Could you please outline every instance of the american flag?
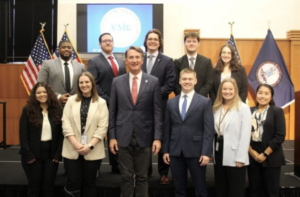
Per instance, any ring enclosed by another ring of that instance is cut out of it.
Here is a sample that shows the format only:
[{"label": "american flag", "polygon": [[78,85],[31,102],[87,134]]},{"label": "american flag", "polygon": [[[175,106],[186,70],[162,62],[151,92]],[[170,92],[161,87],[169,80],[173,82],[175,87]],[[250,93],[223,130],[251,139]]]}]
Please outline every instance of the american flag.
[{"label": "american flag", "polygon": [[43,60],[47,60],[52,58],[45,40],[43,33],[44,30],[41,30],[27,61],[23,69],[21,76],[20,76],[23,83],[28,94],[30,94],[30,92],[34,85],[35,85],[37,81],[38,73],[42,64]]},{"label": "american flag", "polygon": [[239,63],[242,64],[242,62],[237,48],[234,37],[231,33],[230,39],[228,40],[228,44],[230,44],[234,47],[236,56],[237,56]]},{"label": "american flag", "polygon": [[[66,40],[70,42],[72,46],[72,60],[76,59],[77,62],[82,63],[82,61],[79,56],[71,40],[68,35],[67,31],[66,29],[59,43],[62,41]],[[56,59],[59,57],[58,45],[54,53],[53,54],[53,58]]]}]

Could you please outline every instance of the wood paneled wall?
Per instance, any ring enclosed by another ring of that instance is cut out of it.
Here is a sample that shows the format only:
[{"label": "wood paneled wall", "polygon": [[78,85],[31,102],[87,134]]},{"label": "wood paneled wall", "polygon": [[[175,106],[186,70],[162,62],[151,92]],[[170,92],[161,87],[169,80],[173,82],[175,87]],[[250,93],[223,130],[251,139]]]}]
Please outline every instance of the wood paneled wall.
[{"label": "wood paneled wall", "polygon": [[[7,101],[7,144],[19,144],[19,119],[23,106],[25,106],[28,96],[21,81],[20,76],[24,66],[23,64],[0,64],[0,82],[1,86],[0,93],[0,101]],[[281,52],[285,60],[289,72],[293,71],[292,78],[296,92],[300,90],[300,78],[297,76],[299,72],[295,73],[300,69],[295,66],[300,64],[300,56],[295,55],[295,51],[300,50],[300,41],[288,39],[277,39],[276,41]],[[265,39],[236,39],[236,43],[244,66],[245,66],[247,74],[249,73],[264,40]],[[228,42],[228,38],[201,38],[200,45],[198,52],[207,57],[211,58],[213,65],[217,62],[219,51],[222,46]],[[294,139],[294,120],[293,105],[284,110],[285,114],[287,131],[286,139]],[[249,85],[248,102],[250,106],[254,106],[254,93]],[[2,106],[0,106],[0,141],[2,141]],[[83,61],[87,67],[87,60],[84,59]],[[172,57],[176,59],[180,57]],[[295,81],[293,78],[297,78]]]}]

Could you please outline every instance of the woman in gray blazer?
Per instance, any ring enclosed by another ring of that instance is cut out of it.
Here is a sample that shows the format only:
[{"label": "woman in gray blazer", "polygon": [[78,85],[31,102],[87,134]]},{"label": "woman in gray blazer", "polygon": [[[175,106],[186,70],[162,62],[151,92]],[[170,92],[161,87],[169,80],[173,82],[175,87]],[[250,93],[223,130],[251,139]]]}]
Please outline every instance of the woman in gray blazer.
[{"label": "woman in gray blazer", "polygon": [[63,129],[63,134],[65,137],[63,144],[62,156],[64,157],[65,166],[67,178],[67,183],[64,189],[66,196],[70,196],[75,197],[80,196],[81,190],[83,189],[82,196],[93,197],[97,197],[96,184],[95,186],[96,178],[96,172],[99,168],[102,160],[105,156],[104,144],[103,141],[107,133],[108,121],[108,109],[105,100],[99,97],[96,88],[95,80],[90,72],[84,72],[79,75],[77,86],[77,94],[69,97],[64,109],[62,121]]},{"label": "woman in gray blazer", "polygon": [[284,113],[282,108],[276,107],[273,99],[274,91],[271,85],[266,84],[262,84],[258,86],[256,93],[256,98],[257,106],[251,108],[252,114],[252,124],[251,141],[249,149],[250,159],[250,164],[248,168],[249,185],[250,197],[279,197],[280,178],[281,166],[285,164],[285,160],[282,147],[281,146],[285,139],[286,130]]},{"label": "woman in gray blazer", "polygon": [[216,65],[213,70],[213,84],[210,92],[209,95],[213,103],[215,102],[218,90],[219,87],[222,81],[226,78],[234,78],[236,81],[238,89],[238,94],[242,101],[245,103],[247,98],[248,90],[248,81],[245,69],[243,66],[241,66],[238,60],[233,47],[231,44],[227,44],[223,46],[222,47],[220,51],[218,61]]},{"label": "woman in gray blazer", "polygon": [[238,92],[238,88],[235,79],[231,78],[225,78],[222,82],[219,87],[216,99],[213,108],[214,114],[216,138],[215,139],[214,154],[215,166],[214,164],[216,196],[219,197],[239,197],[244,196],[245,186],[246,167],[245,166],[249,164],[248,150],[250,141],[251,129],[251,114],[249,106],[241,101]]}]

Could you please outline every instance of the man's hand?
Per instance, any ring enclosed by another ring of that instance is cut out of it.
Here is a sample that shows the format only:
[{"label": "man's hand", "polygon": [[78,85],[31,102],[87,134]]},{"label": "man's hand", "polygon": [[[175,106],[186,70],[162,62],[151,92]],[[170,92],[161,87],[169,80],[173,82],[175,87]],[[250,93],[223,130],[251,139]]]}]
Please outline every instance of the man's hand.
[{"label": "man's hand", "polygon": [[60,99],[59,97],[59,102],[63,104],[65,104],[67,102],[68,98],[69,96],[70,98],[70,94],[68,93],[64,94],[61,94]]},{"label": "man's hand", "polygon": [[153,143],[152,150],[154,153],[154,155],[158,154],[161,148],[161,141],[159,140],[154,140]]},{"label": "man's hand", "polygon": [[210,159],[208,156],[202,155],[199,160],[200,164],[200,166],[206,166]]},{"label": "man's hand", "polygon": [[116,139],[110,139],[109,146],[111,152],[115,155],[118,153],[115,151],[118,151],[118,144]]},{"label": "man's hand", "polygon": [[168,153],[165,153],[163,156],[163,160],[165,164],[169,165],[170,163],[170,157]]}]

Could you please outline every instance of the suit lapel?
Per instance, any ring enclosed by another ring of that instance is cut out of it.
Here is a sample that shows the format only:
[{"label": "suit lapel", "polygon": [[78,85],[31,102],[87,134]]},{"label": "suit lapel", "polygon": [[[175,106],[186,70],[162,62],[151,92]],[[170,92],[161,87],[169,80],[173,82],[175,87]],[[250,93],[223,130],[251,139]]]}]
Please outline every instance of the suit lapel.
[{"label": "suit lapel", "polygon": [[197,54],[196,59],[196,63],[194,69],[196,73],[201,72],[200,68],[201,64],[200,65],[201,61],[201,57]]},{"label": "suit lapel", "polygon": [[72,110],[75,121],[75,124],[77,129],[80,134],[81,134],[81,123],[80,110],[81,102],[78,102],[74,101],[74,105],[72,105]]},{"label": "suit lapel", "polygon": [[102,53],[99,54],[101,60],[102,60],[105,66],[109,68],[108,69],[113,76],[114,76],[114,74],[111,66],[108,62],[108,61]]},{"label": "suit lapel", "polygon": [[139,90],[137,99],[136,104],[137,104],[142,95],[144,91],[147,87],[148,83],[148,77],[144,75],[146,74],[142,73],[142,76]]},{"label": "suit lapel", "polygon": [[183,68],[181,69],[188,68],[189,68],[189,61],[187,56],[186,54],[183,58],[182,64],[183,62]]},{"label": "suit lapel", "polygon": [[227,116],[226,124],[224,130],[226,130],[229,124],[233,119],[234,117],[238,112],[238,110],[237,109],[233,109],[231,110],[230,111],[228,118]]},{"label": "suit lapel", "polygon": [[142,69],[146,74],[147,72],[147,53],[145,53],[144,60],[142,65]]},{"label": "suit lapel", "polygon": [[62,86],[66,91],[65,83],[64,74],[63,76],[63,71],[61,63],[60,58],[57,58],[55,62],[55,66],[57,70],[57,74],[58,74],[61,80]]},{"label": "suit lapel", "polygon": [[179,103],[181,95],[181,94],[175,97],[175,106],[173,106],[177,115],[178,115],[178,118],[182,121],[183,121],[181,117],[181,115],[179,107]]},{"label": "suit lapel", "polygon": [[123,76],[123,85],[126,96],[127,94],[128,99],[131,103],[133,105],[132,97],[131,94],[130,87],[129,83],[130,83],[129,77],[129,73],[125,74]]},{"label": "suit lapel", "polygon": [[98,104],[100,104],[96,101],[97,102],[93,102],[91,101],[88,112],[88,114],[86,122],[85,131],[87,131],[89,127],[90,126],[94,116],[98,109]]},{"label": "suit lapel", "polygon": [[151,74],[152,76],[155,70],[159,65],[162,57],[161,53],[158,53],[158,55],[153,66],[151,72]]},{"label": "suit lapel", "polygon": [[193,111],[199,100],[198,97],[199,96],[195,93],[192,99],[189,107],[185,116],[185,119],[188,117],[191,112],[192,111]]}]

